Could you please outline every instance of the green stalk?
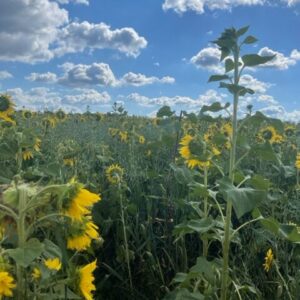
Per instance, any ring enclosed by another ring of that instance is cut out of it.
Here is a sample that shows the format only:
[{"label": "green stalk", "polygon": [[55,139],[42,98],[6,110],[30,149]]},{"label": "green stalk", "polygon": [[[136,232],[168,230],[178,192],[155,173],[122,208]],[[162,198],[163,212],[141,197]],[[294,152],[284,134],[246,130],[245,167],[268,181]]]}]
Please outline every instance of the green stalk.
[{"label": "green stalk", "polygon": [[[19,203],[18,208],[19,216],[17,222],[18,244],[18,248],[24,248],[26,240],[25,221],[25,210],[27,199],[27,195],[26,190],[22,189],[20,189],[19,191],[18,189],[19,197]],[[24,276],[25,276],[24,269],[23,267],[17,264],[17,299],[19,300],[23,300],[26,293],[25,281]]]},{"label": "green stalk", "polygon": [[129,250],[127,237],[126,228],[125,217],[124,212],[123,199],[120,186],[119,187],[120,198],[121,214],[121,219],[123,230],[124,239],[126,256],[126,260],[128,271],[129,280],[130,284],[131,294],[133,291],[133,287],[131,271],[130,263]]},{"label": "green stalk", "polygon": [[[226,213],[225,222],[223,248],[223,265],[221,283],[221,300],[227,300],[227,292],[229,269],[229,253],[231,237],[230,234],[230,230],[232,211],[232,199],[227,199]],[[234,96],[232,123],[232,130],[233,128],[232,136],[230,156],[229,171],[229,177],[232,182],[234,181],[234,169],[236,157],[237,130],[238,126],[237,118],[239,94],[235,91]],[[239,80],[239,50],[236,45],[234,52],[234,84],[238,86]]]},{"label": "green stalk", "polygon": [[[207,257],[208,253],[208,241],[207,237],[204,237],[203,240],[203,256],[206,257]],[[204,218],[206,219],[208,216],[208,198],[206,195],[204,198]],[[208,171],[206,166],[204,169],[204,187],[207,188],[208,186]]]}]

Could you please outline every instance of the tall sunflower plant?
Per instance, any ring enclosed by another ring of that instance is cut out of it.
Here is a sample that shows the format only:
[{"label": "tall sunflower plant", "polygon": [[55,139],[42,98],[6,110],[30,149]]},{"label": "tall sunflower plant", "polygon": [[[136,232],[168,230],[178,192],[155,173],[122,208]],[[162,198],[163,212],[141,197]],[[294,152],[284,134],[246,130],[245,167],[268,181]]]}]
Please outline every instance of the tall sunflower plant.
[{"label": "tall sunflower plant", "polygon": [[[185,134],[181,140],[179,150],[181,157],[185,162],[188,168],[193,169],[191,174],[185,168],[172,167],[176,175],[188,184],[194,199],[198,197],[198,201],[189,204],[196,210],[199,219],[193,219],[176,226],[174,233],[180,236],[193,232],[199,233],[202,243],[202,255],[188,273],[178,273],[173,281],[180,286],[174,294],[187,293],[191,296],[212,296],[222,300],[231,299],[235,291],[234,274],[229,271],[234,269],[230,264],[230,255],[233,243],[239,243],[239,231],[251,223],[258,222],[274,234],[293,242],[300,242],[300,236],[294,224],[282,224],[271,218],[265,218],[260,210],[260,204],[269,197],[269,186],[264,184],[265,178],[259,174],[244,174],[244,170],[240,169],[240,165],[246,158],[251,157],[269,161],[283,170],[290,169],[283,165],[279,154],[275,149],[284,139],[284,126],[281,121],[268,118],[259,112],[252,115],[252,111],[242,118],[242,113],[239,108],[239,103],[248,95],[253,95],[255,91],[241,83],[241,78],[244,71],[263,65],[273,60],[275,56],[262,56],[258,54],[243,54],[243,47],[256,43],[257,39],[251,35],[246,35],[249,26],[238,29],[230,28],[225,30],[218,39],[212,42],[220,49],[220,61],[225,69],[223,74],[210,76],[208,82],[219,82],[219,88],[225,89],[233,98],[232,105],[216,102],[209,106],[203,106],[200,112],[199,117],[207,121],[214,121],[207,128],[194,134]],[[210,261],[210,247],[214,241],[219,241],[221,248],[221,258]],[[249,141],[248,129],[257,132],[255,142]],[[213,115],[222,111],[227,115],[222,118],[213,119]],[[209,180],[212,172],[212,179],[217,177],[217,181]]]},{"label": "tall sunflower plant", "polygon": [[90,256],[85,254],[93,244],[99,244],[100,238],[98,226],[92,220],[92,206],[101,199],[100,195],[93,193],[86,189],[79,183],[73,180],[67,184],[42,186],[23,182],[17,175],[14,182],[0,194],[0,298],[11,298],[19,300],[30,299],[83,299],[90,300],[94,298],[93,294],[95,290],[94,279],[94,272],[97,266],[97,260],[90,262]]}]

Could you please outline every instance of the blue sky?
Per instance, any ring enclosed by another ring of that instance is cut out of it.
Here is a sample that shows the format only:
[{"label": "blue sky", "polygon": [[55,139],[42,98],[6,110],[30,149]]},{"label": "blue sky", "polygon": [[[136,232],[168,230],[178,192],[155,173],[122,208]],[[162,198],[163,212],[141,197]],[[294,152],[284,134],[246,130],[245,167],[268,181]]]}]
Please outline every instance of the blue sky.
[{"label": "blue sky", "polygon": [[245,49],[245,53],[277,54],[275,59],[265,68],[246,70],[242,82],[256,91],[255,96],[241,99],[241,113],[243,113],[247,104],[253,104],[255,109],[259,109],[268,115],[295,121],[300,121],[299,89],[300,67],[300,0],[143,0],[1,0],[0,5],[0,90],[11,94],[19,107],[26,107],[37,110],[62,108],[68,111],[86,111],[87,104],[92,111],[110,111],[114,100],[124,103],[126,109],[132,114],[153,115],[162,104],[170,105],[175,110],[197,111],[205,104],[210,104],[215,101],[226,102],[230,101],[230,96],[223,90],[218,89],[216,84],[207,84],[209,75],[223,72],[219,61],[219,50],[209,42],[218,37],[224,28],[250,25],[249,33],[257,37],[260,41]]}]

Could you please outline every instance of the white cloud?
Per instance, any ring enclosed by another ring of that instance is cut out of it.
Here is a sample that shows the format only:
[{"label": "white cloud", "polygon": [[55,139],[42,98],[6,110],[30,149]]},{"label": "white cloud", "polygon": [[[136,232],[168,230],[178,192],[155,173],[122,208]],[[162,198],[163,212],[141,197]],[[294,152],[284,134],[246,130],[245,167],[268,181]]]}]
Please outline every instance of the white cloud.
[{"label": "white cloud", "polygon": [[210,89],[203,94],[194,99],[190,97],[184,96],[179,96],[169,97],[165,96],[155,97],[149,97],[141,95],[137,93],[133,93],[127,96],[127,100],[132,101],[142,106],[150,106],[148,107],[159,105],[159,106],[166,105],[170,106],[181,105],[200,110],[202,105],[208,105],[212,103],[217,101],[222,102],[226,96],[224,94],[220,94],[216,91]]},{"label": "white cloud", "polygon": [[32,73],[28,76],[27,76],[24,78],[30,81],[37,82],[53,83],[56,82],[57,78],[56,74],[49,72],[45,73]]},{"label": "white cloud", "polygon": [[80,4],[89,5],[89,0],[56,0],[58,3],[63,4],[67,4],[71,3]]},{"label": "white cloud", "polygon": [[136,57],[139,55],[141,50],[147,46],[147,42],[145,38],[140,36],[133,28],[127,27],[119,29],[111,29],[110,26],[104,23],[95,24],[85,21],[81,23],[74,22],[69,24],[60,31],[56,49],[55,52],[58,55],[63,55],[66,53],[82,52],[86,49],[96,50],[94,49],[115,49],[126,54],[126,55]]},{"label": "white cloud", "polygon": [[259,95],[257,98],[257,102],[259,102],[263,103],[267,105],[277,105],[278,103],[278,101],[274,99],[274,97],[270,95],[262,94],[264,95]]},{"label": "white cloud", "polygon": [[267,47],[263,47],[265,48],[260,49],[258,54],[263,56],[267,56],[276,55],[274,59],[259,67],[263,67],[276,68],[281,70],[285,70],[292,66],[296,65],[297,61],[300,60],[300,52],[296,49],[292,50],[289,56],[285,56],[282,52],[275,51]]},{"label": "white cloud", "polygon": [[281,0],[284,2],[289,6],[293,6],[297,4],[298,3],[300,3],[300,0]]},{"label": "white cloud", "polygon": [[57,3],[46,0],[5,0],[0,2],[0,60],[9,61],[20,61],[33,63],[40,61],[49,61],[53,56],[50,46],[56,39],[60,27],[68,22],[68,14],[66,10],[60,8]]},{"label": "white cloud", "polygon": [[[93,24],[86,22],[79,23],[75,22],[71,23],[69,21],[68,11],[60,7],[58,3],[50,0],[0,0],[0,61],[17,61],[29,63],[34,63],[48,61],[52,59],[56,56],[61,56],[67,53],[81,52],[85,50],[106,49],[113,49],[126,54],[126,55],[135,57],[139,55],[141,50],[147,46],[147,42],[145,38],[140,36],[133,28],[128,27],[112,29],[106,23]],[[77,3],[88,4],[88,0],[59,0],[59,3],[66,3],[73,2]]]},{"label": "white cloud", "polygon": [[76,89],[77,94],[73,95],[67,95],[63,97],[63,101],[65,102],[65,101],[71,104],[89,105],[90,104],[102,104],[109,103],[111,99],[110,95],[106,92],[99,93],[99,92],[93,89]]},{"label": "white cloud", "polygon": [[157,83],[171,84],[175,82],[175,80],[173,77],[167,76],[160,78],[154,76],[148,77],[145,75],[140,73],[136,73],[130,72],[128,73],[127,73],[121,78],[120,83],[122,85],[126,85],[141,86]]},{"label": "white cloud", "polygon": [[273,85],[271,84],[266,82],[260,81],[252,76],[248,74],[244,74],[246,75],[242,75],[240,79],[240,85],[242,85],[253,90],[257,93],[263,94],[264,93]]},{"label": "white cloud", "polygon": [[190,59],[190,62],[194,64],[197,68],[199,68],[219,73],[224,72],[224,71],[220,63],[221,52],[218,48],[214,47],[208,47],[201,50],[194,56]]},{"label": "white cloud", "polygon": [[184,13],[188,11],[193,11],[199,14],[203,14],[206,9],[213,10],[221,9],[222,10],[229,10],[236,6],[242,6],[242,5],[246,6],[261,5],[265,3],[265,0],[165,0],[163,4],[163,9],[168,10],[173,9],[176,13],[180,14]]},{"label": "white cloud", "polygon": [[3,70],[5,71],[0,71],[0,80],[8,79],[13,78],[13,75],[7,71]]}]

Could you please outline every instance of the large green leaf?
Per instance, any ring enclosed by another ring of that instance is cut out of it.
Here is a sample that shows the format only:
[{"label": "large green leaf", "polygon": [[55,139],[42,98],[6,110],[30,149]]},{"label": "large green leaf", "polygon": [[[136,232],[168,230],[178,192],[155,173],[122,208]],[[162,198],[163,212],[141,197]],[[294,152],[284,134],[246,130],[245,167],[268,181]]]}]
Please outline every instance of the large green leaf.
[{"label": "large green leaf", "polygon": [[216,112],[226,109],[231,104],[227,103],[223,106],[222,106],[220,102],[215,102],[210,105],[208,107],[207,105],[203,105],[201,109],[200,114],[204,114],[203,113],[208,111],[212,112]]},{"label": "large green leaf", "polygon": [[208,81],[209,82],[219,81],[229,79],[231,78],[227,75],[214,75],[210,76],[210,77]]},{"label": "large green leaf", "polygon": [[12,249],[7,250],[7,252],[12,259],[19,265],[23,267],[27,267],[37,258],[41,255],[44,249],[44,245],[37,239],[33,238],[31,239],[25,243],[24,247],[20,248]]},{"label": "large green leaf", "polygon": [[250,54],[242,56],[242,60],[245,66],[251,67],[259,65],[264,64],[272,60],[276,55],[268,56],[261,56],[257,54]]},{"label": "large green leaf", "polygon": [[234,69],[234,63],[232,59],[230,58],[229,58],[225,60],[225,71],[226,73],[229,72]]},{"label": "large green leaf", "polygon": [[258,39],[251,35],[250,35],[248,36],[247,36],[243,42],[245,44],[250,44],[254,43],[258,41]]},{"label": "large green leaf", "polygon": [[241,218],[245,214],[252,211],[259,203],[265,199],[267,194],[265,190],[260,190],[247,187],[243,188],[239,188],[235,186],[231,183],[230,178],[225,177],[219,181],[220,191],[223,195],[226,201],[232,200],[234,210],[238,218]]}]

